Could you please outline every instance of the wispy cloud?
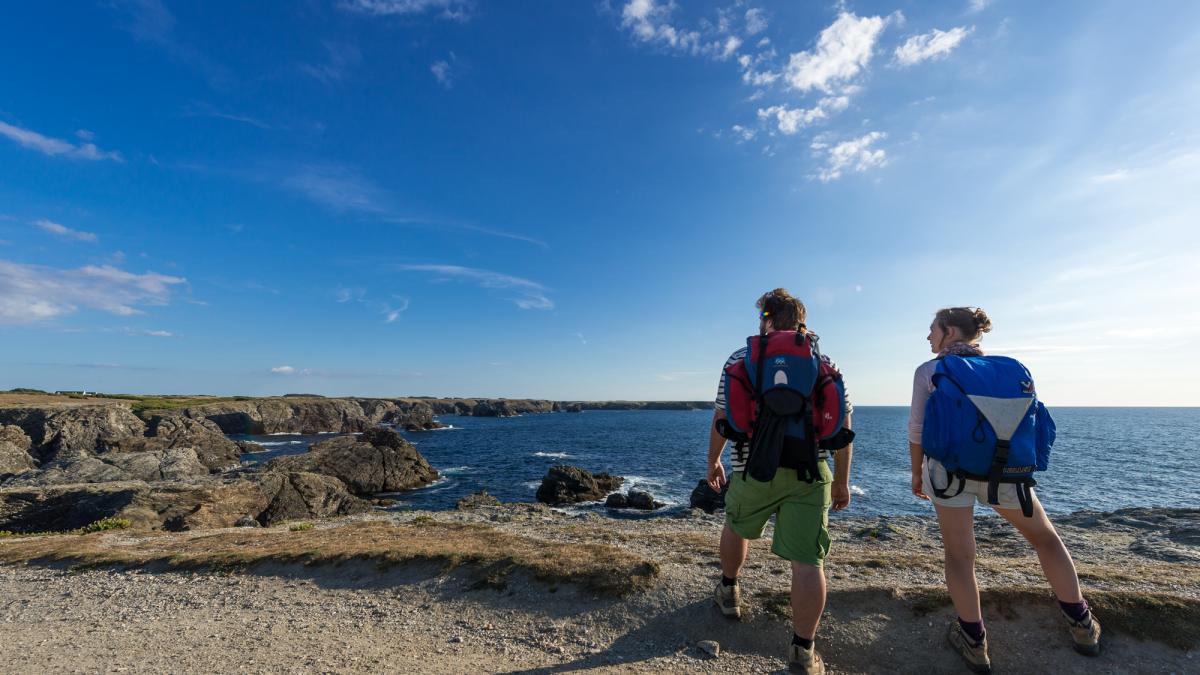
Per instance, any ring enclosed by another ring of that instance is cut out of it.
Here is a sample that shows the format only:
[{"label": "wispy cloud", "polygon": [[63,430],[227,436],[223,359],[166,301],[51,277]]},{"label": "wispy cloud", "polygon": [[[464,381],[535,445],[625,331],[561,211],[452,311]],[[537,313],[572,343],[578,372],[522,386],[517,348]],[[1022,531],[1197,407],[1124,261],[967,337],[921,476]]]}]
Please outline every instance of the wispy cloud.
[{"label": "wispy cloud", "polygon": [[125,328],[123,331],[126,335],[165,338],[177,337],[174,333],[166,330],[159,330],[139,329]]},{"label": "wispy cloud", "polygon": [[778,105],[759,109],[757,113],[760,120],[775,120],[778,131],[786,135],[792,135],[820,120],[826,119],[837,113],[846,109],[849,105],[849,96],[823,97],[815,107],[807,109],[801,108],[788,108],[782,105]]},{"label": "wispy cloud", "polygon": [[381,16],[401,16],[431,13],[440,18],[456,20],[468,19],[474,4],[471,0],[342,0],[337,6],[343,10],[363,14]]},{"label": "wispy cloud", "polygon": [[1109,183],[1127,180],[1133,175],[1128,169],[1119,169],[1114,171],[1102,174],[1096,175],[1090,177],[1091,182],[1096,183]]},{"label": "wispy cloud", "polygon": [[886,152],[882,149],[871,149],[874,143],[885,138],[885,133],[874,131],[854,139],[834,144],[821,139],[816,140],[810,145],[815,155],[824,159],[825,163],[815,177],[824,183],[840,178],[846,171],[863,172],[886,164]]},{"label": "wispy cloud", "polygon": [[274,375],[285,376],[291,376],[296,375],[305,376],[310,374],[309,369],[298,369],[289,365],[282,365],[270,369],[270,373]]},{"label": "wispy cloud", "polygon": [[367,178],[345,166],[328,164],[302,165],[298,170],[282,179],[282,186],[312,201],[337,211],[351,211],[379,215],[392,213],[386,193]]},{"label": "wispy cloud", "polygon": [[[695,56],[703,56],[722,61],[735,57],[743,43],[743,39],[730,33],[730,22],[727,10],[722,10],[716,23],[706,21],[701,24],[702,30],[684,28],[674,23],[671,17],[677,5],[671,0],[661,3],[656,0],[629,0],[621,8],[621,24],[639,42]],[[766,24],[765,17],[757,13],[747,14],[747,24],[752,24],[756,29],[765,30]],[[747,35],[754,34],[747,27]]]},{"label": "wispy cloud", "polygon": [[361,53],[357,46],[348,43],[330,42],[325,42],[324,46],[328,56],[324,62],[317,64],[300,64],[300,71],[327,85],[344,79],[348,72],[359,64],[362,60]]},{"label": "wispy cloud", "polygon": [[339,164],[311,164],[292,171],[279,180],[279,184],[286,189],[311,201],[341,213],[353,212],[387,223],[398,225],[465,231],[530,243],[548,249],[546,241],[518,233],[466,223],[444,220],[436,220],[406,215],[396,205],[392,194],[355,170]]},{"label": "wispy cloud", "polygon": [[455,55],[451,51],[449,60],[439,60],[434,62],[430,67],[432,73],[440,85],[448,89],[453,87],[455,73],[451,62],[455,60]]},{"label": "wispy cloud", "polygon": [[23,264],[0,260],[0,324],[31,324],[74,313],[83,307],[123,316],[142,313],[136,306],[167,304],[174,286],[186,283],[186,279],[152,272],[136,274],[110,266],[88,266],[76,269],[65,269]]},{"label": "wispy cloud", "polygon": [[409,297],[393,294],[386,300],[380,300],[370,297],[366,289],[358,288],[341,287],[334,291],[335,301],[342,304],[349,303],[355,303],[363,306],[381,315],[386,323],[394,323],[408,308],[410,304]]},{"label": "wispy cloud", "polygon": [[473,283],[483,288],[512,291],[516,296],[508,298],[521,309],[537,309],[546,310],[553,309],[555,305],[547,296],[549,289],[539,283],[526,279],[481,269],[452,265],[429,264],[399,265],[398,270],[430,273],[437,280],[455,280]]},{"label": "wispy cloud", "polygon": [[992,0],[968,0],[968,13],[977,13],[982,11],[991,5]]},{"label": "wispy cloud", "polygon": [[76,230],[67,227],[58,223],[45,219],[40,219],[32,223],[37,227],[42,230],[63,238],[87,242],[94,242],[98,241],[98,236],[94,233]]},{"label": "wispy cloud", "polygon": [[204,103],[197,103],[187,107],[184,111],[184,115],[195,117],[206,117],[236,122],[266,130],[272,129],[271,125],[261,120],[247,115],[225,112],[219,110],[210,104]]},{"label": "wispy cloud", "polygon": [[924,61],[944,58],[966,38],[975,29],[963,27],[955,27],[948,31],[935,29],[928,33],[918,35],[911,37],[894,51],[894,62],[901,67],[909,67]]},{"label": "wispy cloud", "polygon": [[77,144],[64,140],[45,136],[34,131],[5,123],[0,120],[0,135],[8,138],[22,146],[49,156],[60,156],[75,159],[124,161],[120,153],[100,150],[95,144],[87,141]]},{"label": "wispy cloud", "polygon": [[584,345],[589,344],[585,337],[581,332],[576,332],[571,334],[576,337],[580,342],[580,343]]},{"label": "wispy cloud", "polygon": [[813,50],[793,53],[785,69],[785,79],[789,86],[802,92],[818,89],[830,94],[837,85],[847,83],[860,74],[869,64],[877,41],[886,24],[886,20],[880,16],[859,17],[849,12],[842,12],[834,22],[822,31]]},{"label": "wispy cloud", "polygon": [[123,27],[139,41],[156,46],[181,63],[197,70],[214,86],[223,86],[234,78],[230,70],[176,35],[176,19],[160,0],[113,0],[110,5],[125,13],[127,21]]},{"label": "wispy cloud", "polygon": [[755,35],[764,31],[768,28],[768,20],[765,11],[759,8],[751,8],[745,12],[744,18],[745,22],[745,30],[748,35]]}]

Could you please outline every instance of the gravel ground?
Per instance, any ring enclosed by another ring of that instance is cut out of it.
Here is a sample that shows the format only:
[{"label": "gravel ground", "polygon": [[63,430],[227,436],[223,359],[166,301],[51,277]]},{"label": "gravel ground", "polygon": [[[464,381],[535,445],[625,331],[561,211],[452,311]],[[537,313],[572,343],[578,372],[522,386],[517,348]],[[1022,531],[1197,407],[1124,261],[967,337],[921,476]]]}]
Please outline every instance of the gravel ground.
[{"label": "gravel ground", "polygon": [[[660,578],[651,591],[623,598],[599,597],[570,584],[553,586],[516,574],[502,587],[479,589],[468,569],[448,573],[425,562],[384,571],[364,562],[337,566],[261,565],[249,573],[95,569],[74,571],[61,566],[0,565],[0,625],[6,649],[0,650],[0,672],[566,672],[781,672],[790,627],[772,599],[788,589],[787,565],[756,545],[743,577],[747,608],[743,622],[726,621],[711,604],[710,593],[718,573],[714,549],[721,518],[690,513],[684,517],[631,520],[564,514],[534,505],[448,512],[371,515],[380,518],[486,522],[497,528],[549,540],[603,542],[631,549],[662,564]],[[954,615],[948,606],[917,613],[904,593],[940,586],[940,573],[923,564],[905,564],[903,556],[937,554],[936,527],[926,518],[846,519],[833,524],[835,543],[827,569],[831,592],[818,643],[833,672],[927,673],[966,671],[943,645],[944,628]],[[1200,672],[1200,658],[1189,652],[1112,633],[1102,657],[1090,660],[1075,654],[1049,595],[1044,602],[1023,601],[988,612],[989,640],[997,673]],[[1151,515],[1092,515],[1060,528],[1079,561],[1128,561],[1131,550],[1144,550],[1151,563],[1183,561],[1196,552],[1189,516],[1151,522]],[[1044,586],[1034,558],[998,523],[980,521],[980,556],[1009,562],[981,572],[983,586]],[[884,566],[839,564],[876,555],[895,563]],[[1172,585],[1149,578],[1132,585],[1163,593]],[[1088,588],[1110,585],[1130,591],[1130,581],[1086,580]],[[722,653],[714,659],[699,646],[708,639],[720,643]],[[1196,586],[1175,584],[1178,596],[1197,597]]]}]

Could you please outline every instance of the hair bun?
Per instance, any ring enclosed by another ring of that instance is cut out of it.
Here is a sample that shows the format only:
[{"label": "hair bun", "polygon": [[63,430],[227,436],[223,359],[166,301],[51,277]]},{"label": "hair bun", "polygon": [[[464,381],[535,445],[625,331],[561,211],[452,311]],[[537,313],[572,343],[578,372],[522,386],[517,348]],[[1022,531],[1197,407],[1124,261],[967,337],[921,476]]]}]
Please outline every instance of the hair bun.
[{"label": "hair bun", "polygon": [[978,331],[980,333],[988,333],[992,328],[992,322],[984,310],[980,308],[975,308],[972,315]]}]

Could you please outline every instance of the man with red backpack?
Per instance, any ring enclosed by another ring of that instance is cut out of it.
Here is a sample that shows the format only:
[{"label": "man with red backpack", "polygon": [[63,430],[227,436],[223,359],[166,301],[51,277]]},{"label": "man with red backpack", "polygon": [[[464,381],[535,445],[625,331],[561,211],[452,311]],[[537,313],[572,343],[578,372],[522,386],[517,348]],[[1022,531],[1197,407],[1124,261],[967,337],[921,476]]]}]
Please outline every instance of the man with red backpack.
[{"label": "man with red backpack", "polygon": [[[825,604],[826,588],[822,565],[829,548],[828,511],[845,509],[850,502],[849,473],[852,455],[851,407],[840,375],[833,362],[819,352],[817,336],[805,329],[806,309],[800,300],[780,287],[758,298],[759,332],[727,360],[719,386],[709,443],[707,481],[716,492],[729,483],[725,499],[726,519],[720,542],[722,577],[715,590],[715,603],[728,618],[741,617],[740,592],[737,577],[748,553],[748,540],[760,538],[771,515],[776,517],[771,551],[792,563],[791,599],[794,633],[789,652],[789,668],[795,673],[824,674],[824,663],[814,647],[815,634]],[[731,442],[732,475],[727,479],[721,458],[727,442]],[[827,461],[832,450],[836,470],[831,473]]]}]

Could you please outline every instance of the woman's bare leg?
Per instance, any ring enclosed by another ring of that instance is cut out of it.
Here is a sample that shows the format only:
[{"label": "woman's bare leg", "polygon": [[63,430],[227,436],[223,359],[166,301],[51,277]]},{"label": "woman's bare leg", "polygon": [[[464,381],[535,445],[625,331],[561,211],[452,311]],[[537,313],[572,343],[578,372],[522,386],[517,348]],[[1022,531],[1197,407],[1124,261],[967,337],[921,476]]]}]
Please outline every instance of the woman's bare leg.
[{"label": "woman's bare leg", "polygon": [[974,566],[976,547],[973,528],[973,507],[943,507],[935,504],[945,552],[945,578],[950,595],[959,618],[968,622],[977,622],[982,621],[978,588]]},{"label": "woman's bare leg", "polygon": [[1035,494],[1031,494],[1033,505],[1033,517],[1025,517],[1019,509],[994,509],[1003,517],[1011,523],[1026,538],[1036,551],[1043,571],[1058,600],[1069,603],[1078,603],[1083,601],[1077,574],[1071,556],[1048,518]]}]

